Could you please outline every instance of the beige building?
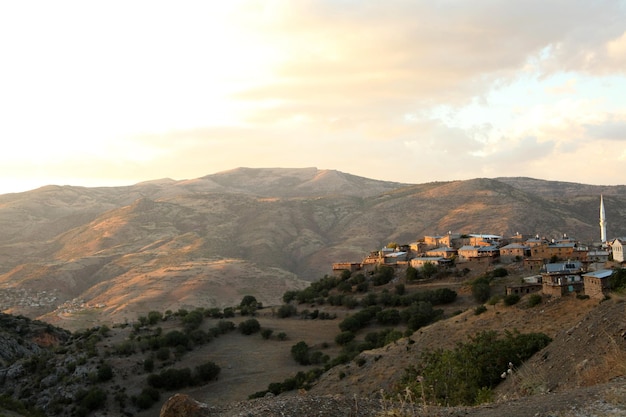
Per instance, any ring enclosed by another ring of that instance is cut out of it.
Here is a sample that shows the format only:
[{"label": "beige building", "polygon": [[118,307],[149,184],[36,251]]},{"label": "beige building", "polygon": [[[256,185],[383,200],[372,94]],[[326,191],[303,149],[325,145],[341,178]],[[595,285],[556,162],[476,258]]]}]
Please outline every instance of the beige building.
[{"label": "beige building", "polygon": [[613,260],[621,263],[625,262],[625,258],[624,251],[626,244],[626,237],[621,237],[613,240],[610,244],[612,250],[613,256]]}]

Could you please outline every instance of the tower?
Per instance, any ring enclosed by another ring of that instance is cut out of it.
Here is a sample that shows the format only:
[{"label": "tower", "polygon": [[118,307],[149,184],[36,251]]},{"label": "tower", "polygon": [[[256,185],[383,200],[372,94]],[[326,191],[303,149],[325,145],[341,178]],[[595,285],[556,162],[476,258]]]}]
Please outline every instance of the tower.
[{"label": "tower", "polygon": [[603,197],[601,194],[600,209],[600,222],[599,222],[601,234],[601,243],[606,246],[606,225],[605,210],[603,201]]}]

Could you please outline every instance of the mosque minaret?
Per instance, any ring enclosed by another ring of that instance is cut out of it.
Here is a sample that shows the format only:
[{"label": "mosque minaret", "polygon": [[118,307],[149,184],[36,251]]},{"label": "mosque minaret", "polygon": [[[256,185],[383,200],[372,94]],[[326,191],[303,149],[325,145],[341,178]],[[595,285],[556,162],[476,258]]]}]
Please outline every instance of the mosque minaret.
[{"label": "mosque minaret", "polygon": [[600,222],[599,222],[601,234],[601,241],[604,246],[606,243],[606,221],[605,210],[603,201],[603,197],[601,194],[600,209]]}]

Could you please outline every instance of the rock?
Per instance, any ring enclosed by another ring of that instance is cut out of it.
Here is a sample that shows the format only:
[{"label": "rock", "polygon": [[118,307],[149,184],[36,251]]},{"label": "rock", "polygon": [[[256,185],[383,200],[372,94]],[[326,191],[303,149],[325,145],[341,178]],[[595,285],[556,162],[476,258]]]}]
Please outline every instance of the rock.
[{"label": "rock", "polygon": [[210,411],[207,405],[199,402],[184,394],[175,394],[166,401],[162,407],[160,413],[160,417],[206,417],[210,415]]}]

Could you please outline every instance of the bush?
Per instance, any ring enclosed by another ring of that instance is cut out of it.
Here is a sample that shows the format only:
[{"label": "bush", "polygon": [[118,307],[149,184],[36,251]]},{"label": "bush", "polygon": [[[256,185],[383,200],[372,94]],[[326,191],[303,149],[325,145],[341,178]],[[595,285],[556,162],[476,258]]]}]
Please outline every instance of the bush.
[{"label": "bush", "polygon": [[[459,344],[452,350],[423,351],[418,365],[407,370],[403,383],[418,396],[425,395],[428,402],[453,406],[460,405],[473,405],[486,399],[489,390],[493,388],[502,380],[501,373],[509,368],[509,362],[518,367],[535,353],[546,346],[551,340],[547,335],[540,333],[521,334],[517,332],[505,332],[504,337],[499,337],[496,331],[487,331],[470,338],[469,342]],[[419,374],[421,382],[416,380]]]},{"label": "bush", "polygon": [[196,378],[203,383],[216,379],[222,369],[214,363],[209,361],[203,364],[196,366],[195,371]]},{"label": "bush", "polygon": [[294,359],[298,363],[302,365],[310,365],[310,349],[308,345],[303,341],[301,341],[291,347],[291,354]]},{"label": "bush", "polygon": [[240,332],[245,335],[250,335],[259,331],[261,327],[259,322],[255,319],[248,319],[248,320],[241,322],[238,327]]},{"label": "bush", "polygon": [[475,280],[474,281],[471,286],[472,294],[476,301],[480,303],[486,302],[490,297],[491,291],[490,284],[488,278],[483,277]]},{"label": "bush", "polygon": [[296,307],[290,304],[283,304],[278,308],[277,312],[277,316],[280,318],[285,318],[290,317],[297,314],[297,310]]},{"label": "bush", "polygon": [[99,367],[97,373],[97,378],[98,382],[105,382],[111,380],[113,376],[113,371],[111,366],[107,363],[102,363]]},{"label": "bush", "polygon": [[345,345],[355,339],[355,334],[351,331],[344,331],[336,336],[335,338],[335,342],[339,345]]},{"label": "bush", "polygon": [[271,329],[265,328],[261,330],[261,335],[263,338],[264,339],[270,339],[271,335],[273,334],[273,330]]},{"label": "bush", "polygon": [[159,401],[160,397],[159,391],[156,389],[151,387],[143,388],[136,400],[136,404],[141,410],[149,409],[155,402]]},{"label": "bush", "polygon": [[479,315],[487,311],[487,307],[483,305],[479,305],[481,306],[477,306],[474,310],[474,314],[476,315]]},{"label": "bush", "polygon": [[503,298],[503,301],[506,306],[510,306],[515,304],[520,301],[520,296],[517,294],[509,294]]},{"label": "bush", "polygon": [[88,391],[81,390],[75,395],[81,407],[85,408],[87,410],[91,411],[96,410],[100,408],[105,404],[107,397],[107,393],[99,388],[93,388]]},{"label": "bush", "polygon": [[539,294],[532,294],[528,296],[528,301],[527,303],[528,307],[533,307],[541,303],[542,301],[542,296]]}]

